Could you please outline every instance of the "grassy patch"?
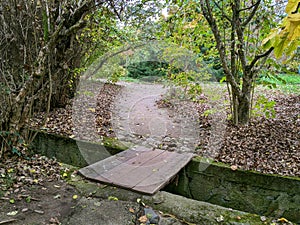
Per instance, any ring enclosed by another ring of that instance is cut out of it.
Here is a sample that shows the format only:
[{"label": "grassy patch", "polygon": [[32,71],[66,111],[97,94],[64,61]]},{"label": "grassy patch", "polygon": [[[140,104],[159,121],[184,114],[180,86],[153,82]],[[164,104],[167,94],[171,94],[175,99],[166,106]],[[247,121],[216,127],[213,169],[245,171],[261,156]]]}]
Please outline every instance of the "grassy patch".
[{"label": "grassy patch", "polygon": [[263,77],[260,79],[260,83],[270,83],[275,84],[277,89],[278,89],[284,93],[291,94],[289,93],[300,94],[300,75],[298,74],[280,74],[276,76],[278,76],[278,79],[274,78],[274,79],[267,77]]}]

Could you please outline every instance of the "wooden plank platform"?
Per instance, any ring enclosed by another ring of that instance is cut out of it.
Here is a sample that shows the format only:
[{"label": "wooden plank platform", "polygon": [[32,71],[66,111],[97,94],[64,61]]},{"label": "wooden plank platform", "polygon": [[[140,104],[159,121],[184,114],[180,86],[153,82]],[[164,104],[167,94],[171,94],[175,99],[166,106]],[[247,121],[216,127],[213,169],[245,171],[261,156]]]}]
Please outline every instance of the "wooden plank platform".
[{"label": "wooden plank platform", "polygon": [[139,146],[134,148],[127,150],[81,169],[79,171],[80,174],[87,178],[101,182],[110,184],[148,194],[153,194],[168,184],[173,177],[192,159],[193,155],[192,153],[187,153],[181,154],[174,152],[165,151],[156,149],[156,150],[149,149],[145,147]]}]

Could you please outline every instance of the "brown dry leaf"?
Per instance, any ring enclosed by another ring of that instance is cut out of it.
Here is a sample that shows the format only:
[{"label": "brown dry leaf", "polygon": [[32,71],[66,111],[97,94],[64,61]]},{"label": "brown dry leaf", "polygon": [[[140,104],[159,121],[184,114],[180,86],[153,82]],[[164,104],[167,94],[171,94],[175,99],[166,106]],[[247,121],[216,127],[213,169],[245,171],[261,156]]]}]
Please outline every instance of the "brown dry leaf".
[{"label": "brown dry leaf", "polygon": [[234,171],[238,169],[239,168],[235,165],[233,165],[229,168],[232,168],[230,169]]},{"label": "brown dry leaf", "polygon": [[133,208],[129,208],[129,212],[134,213],[135,213],[135,210]]},{"label": "brown dry leaf", "polygon": [[145,215],[143,216],[142,216],[138,219],[140,223],[146,223],[148,220],[147,216]]}]

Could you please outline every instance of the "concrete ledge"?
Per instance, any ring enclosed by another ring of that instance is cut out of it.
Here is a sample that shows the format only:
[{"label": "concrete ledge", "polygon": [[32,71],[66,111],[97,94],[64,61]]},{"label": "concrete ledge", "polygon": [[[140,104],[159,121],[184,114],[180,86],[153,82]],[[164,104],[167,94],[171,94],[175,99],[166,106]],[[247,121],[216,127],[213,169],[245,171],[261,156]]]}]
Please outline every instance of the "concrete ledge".
[{"label": "concrete ledge", "polygon": [[68,182],[72,185],[84,196],[97,197],[103,199],[107,199],[109,196],[113,196],[123,201],[129,201],[136,202],[137,198],[141,198],[143,202],[157,210],[166,213],[174,215],[179,218],[190,223],[194,223],[198,225],[214,225],[218,224],[229,225],[250,225],[257,224],[255,225],[271,224],[272,218],[267,218],[263,222],[260,217],[260,216],[223,207],[204,202],[193,200],[163,191],[159,192],[153,196],[144,195],[119,188],[103,185],[99,185],[91,181],[85,180],[81,176],[76,175]]},{"label": "concrete ledge", "polygon": [[262,215],[274,217],[283,217],[300,224],[300,215],[299,211],[300,201],[300,178],[294,177],[286,177],[275,175],[268,175],[250,171],[236,170],[234,171],[227,165],[219,163],[209,163],[199,157],[195,157],[180,173],[178,179],[165,189],[170,192],[190,198],[222,206]]},{"label": "concrete ledge", "polygon": [[39,154],[44,155],[50,158],[55,158],[59,161],[67,164],[79,167],[84,167],[127,149],[130,144],[124,143],[112,138],[103,138],[102,143],[95,143],[77,140],[71,138],[39,131],[32,131],[37,133],[35,138],[31,144],[31,150],[35,153]]},{"label": "concrete ledge", "polygon": [[[219,163],[214,163],[206,162],[201,157],[196,157],[180,172],[178,176],[165,190],[185,197],[212,204],[256,214],[278,218],[283,217],[289,220],[300,224],[300,215],[299,211],[300,199],[300,178],[296,177],[286,177],[275,175],[267,175],[251,171],[233,170],[227,165]],[[33,151],[49,157],[55,157],[61,162],[79,167],[83,167],[97,161],[101,160],[126,149],[128,145],[125,145],[114,139],[106,139],[100,144],[79,141],[66,137],[39,132],[36,138],[32,144]],[[110,196],[115,194],[114,189],[109,188],[107,194]],[[124,198],[129,198],[133,193],[129,191],[124,194]]]}]

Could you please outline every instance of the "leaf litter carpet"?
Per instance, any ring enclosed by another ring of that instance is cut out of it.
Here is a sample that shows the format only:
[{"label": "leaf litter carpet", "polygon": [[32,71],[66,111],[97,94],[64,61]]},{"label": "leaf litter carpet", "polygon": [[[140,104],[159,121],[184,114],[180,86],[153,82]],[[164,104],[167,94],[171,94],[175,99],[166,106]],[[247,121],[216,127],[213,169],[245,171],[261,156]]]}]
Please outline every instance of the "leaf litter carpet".
[{"label": "leaf litter carpet", "polygon": [[[201,156],[209,157],[218,162],[223,162],[240,169],[258,171],[263,173],[293,176],[300,176],[300,95],[286,95],[279,92],[266,92],[265,95],[271,100],[276,100],[275,108],[276,114],[275,118],[256,117],[246,126],[237,127],[226,121],[219,126],[213,126],[214,114],[205,114],[211,107],[209,98],[203,94],[201,102],[196,104],[188,101],[163,101],[167,91],[161,84],[149,84],[127,83],[123,82],[117,85],[100,83],[87,84],[85,91],[89,94],[81,95],[80,101],[75,99],[66,109],[56,109],[48,115],[46,126],[42,126],[42,122],[46,114],[37,114],[31,122],[31,126],[43,129],[50,133],[54,133],[84,140],[101,141],[101,136],[114,137],[158,149],[181,152],[192,152]],[[163,112],[160,121],[157,126],[162,125],[163,133],[157,133],[136,129],[143,127],[143,123],[151,120],[155,114],[151,114],[153,110]],[[136,109],[135,116],[142,107],[146,108],[142,113],[146,120],[141,122],[129,119],[132,112]],[[169,120],[171,128],[180,125],[180,136],[175,136],[176,132],[169,132],[165,127],[166,122],[161,120]],[[182,132],[183,124],[188,124],[187,127],[194,129],[194,133]],[[150,100],[152,106],[147,109]],[[129,133],[126,126],[131,126]],[[214,139],[214,135],[220,136]],[[123,109],[127,107],[130,111]],[[134,103],[131,108],[130,103]],[[223,131],[218,133],[218,129]],[[124,108],[120,108],[123,104]]]}]

